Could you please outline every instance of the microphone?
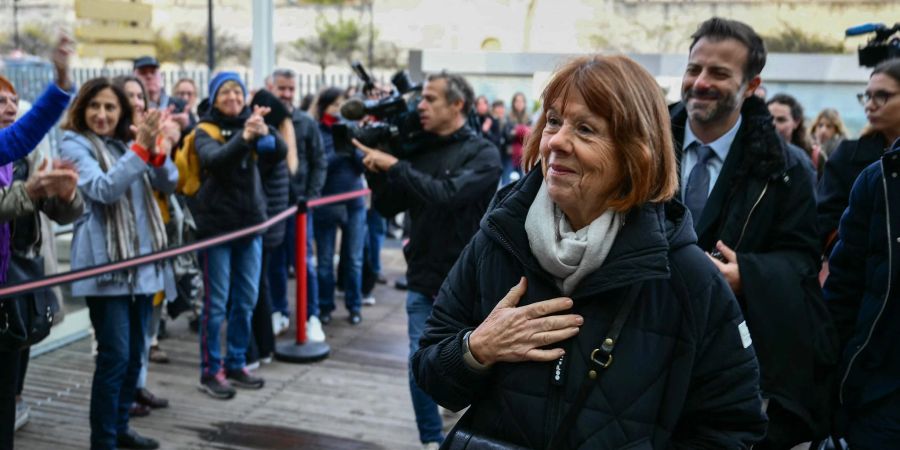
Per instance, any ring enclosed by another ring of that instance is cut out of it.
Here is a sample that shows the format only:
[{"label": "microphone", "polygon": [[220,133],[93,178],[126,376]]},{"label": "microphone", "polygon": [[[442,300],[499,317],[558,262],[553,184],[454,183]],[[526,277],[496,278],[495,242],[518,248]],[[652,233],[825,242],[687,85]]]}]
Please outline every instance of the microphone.
[{"label": "microphone", "polygon": [[846,30],[845,35],[849,37],[854,36],[866,34],[884,29],[886,25],[882,24],[869,23],[849,28]]},{"label": "microphone", "polygon": [[363,119],[366,115],[366,104],[361,100],[356,98],[352,98],[345,101],[340,108],[340,114],[345,120],[355,121]]}]

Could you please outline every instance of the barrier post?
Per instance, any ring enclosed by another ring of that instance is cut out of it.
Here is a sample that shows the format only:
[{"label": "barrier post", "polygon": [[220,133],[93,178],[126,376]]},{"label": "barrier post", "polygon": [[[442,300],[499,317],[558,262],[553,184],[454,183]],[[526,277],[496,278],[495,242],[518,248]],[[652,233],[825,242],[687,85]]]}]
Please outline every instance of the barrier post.
[{"label": "barrier post", "polygon": [[296,337],[295,342],[283,342],[276,346],[275,357],[281,361],[295,363],[306,363],[318,361],[327,358],[330,352],[330,347],[324,342],[307,342],[306,328],[307,322],[307,251],[307,226],[308,216],[304,208],[298,208],[295,233],[296,239],[295,263],[296,283]]}]

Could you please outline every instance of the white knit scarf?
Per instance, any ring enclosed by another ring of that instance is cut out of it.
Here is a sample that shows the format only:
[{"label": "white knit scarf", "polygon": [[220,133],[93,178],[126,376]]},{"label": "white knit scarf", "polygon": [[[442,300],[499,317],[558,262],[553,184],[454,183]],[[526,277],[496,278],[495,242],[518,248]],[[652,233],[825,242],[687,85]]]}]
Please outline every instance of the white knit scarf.
[{"label": "white knit scarf", "polygon": [[541,186],[527,213],[525,228],[531,249],[542,268],[555,277],[557,285],[564,295],[570,295],[584,277],[602,266],[614,242],[622,222],[621,215],[611,210],[606,211],[587,226],[577,231],[573,230],[567,218],[549,196],[545,182]]}]

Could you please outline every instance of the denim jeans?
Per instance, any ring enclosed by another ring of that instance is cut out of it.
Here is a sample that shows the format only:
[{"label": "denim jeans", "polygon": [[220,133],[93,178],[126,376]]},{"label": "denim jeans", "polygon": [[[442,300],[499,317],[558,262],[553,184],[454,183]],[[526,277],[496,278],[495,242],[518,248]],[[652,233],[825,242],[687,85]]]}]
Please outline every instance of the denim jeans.
[{"label": "denim jeans", "polygon": [[511,156],[505,155],[501,158],[502,168],[502,172],[501,176],[500,187],[505,186],[511,182],[511,175],[514,170],[514,168]]},{"label": "denim jeans", "polygon": [[[227,337],[227,356],[224,362],[224,368],[231,370],[239,370],[245,366],[245,358],[250,339],[252,313],[257,301],[262,261],[262,236],[255,236],[225,243],[200,252],[205,287],[206,286],[200,324],[200,355],[202,376],[214,376],[223,366],[219,342],[220,330],[227,313],[228,318]],[[226,308],[230,296],[230,306]]]},{"label": "denim jeans", "polygon": [[387,226],[386,219],[382,216],[374,209],[367,210],[367,244],[369,251],[369,262],[374,273],[381,275],[382,271],[380,258],[381,250],[385,238]]},{"label": "denim jeans", "polygon": [[142,364],[138,379],[137,386],[138,389],[142,389],[146,387],[146,382],[149,365],[149,351],[152,344],[158,333],[161,319],[162,317],[162,309],[165,304],[165,299],[160,305],[153,306],[151,315],[150,324],[147,328],[144,348],[141,357]]},{"label": "denim jeans", "polygon": [[[444,438],[442,431],[442,421],[437,405],[430,396],[420,389],[415,381],[410,366],[409,373],[409,385],[421,443],[436,442],[442,442]],[[419,347],[419,341],[424,331],[426,322],[432,311],[434,299],[421,293],[408,290],[406,308],[408,317],[409,355],[410,360]]]},{"label": "denim jeans", "polygon": [[88,297],[87,302],[91,322],[94,329],[98,348],[91,391],[90,409],[91,449],[116,449],[116,436],[128,432],[129,408],[134,399],[136,386],[141,364],[141,358],[152,312],[152,295],[138,295],[115,297]]},{"label": "denim jeans", "polygon": [[[296,216],[292,216],[288,219],[284,244],[272,249],[269,271],[268,272],[273,312],[279,312],[286,316],[290,316],[290,308],[288,303],[287,280],[287,267],[295,267],[293,263],[295,252],[294,239],[295,241]],[[315,259],[312,211],[307,212],[307,313],[308,317],[319,314],[318,299],[318,288]]]},{"label": "denim jeans", "polygon": [[366,211],[365,207],[345,203],[343,204],[324,206],[317,209],[314,219],[319,297],[318,307],[321,314],[330,313],[334,310],[335,277],[333,260],[335,253],[336,230],[339,226],[342,232],[341,245],[341,255],[347,257],[346,271],[343,276],[346,308],[350,313],[359,313],[361,308],[361,293],[363,257],[363,250],[366,231],[365,217]]}]

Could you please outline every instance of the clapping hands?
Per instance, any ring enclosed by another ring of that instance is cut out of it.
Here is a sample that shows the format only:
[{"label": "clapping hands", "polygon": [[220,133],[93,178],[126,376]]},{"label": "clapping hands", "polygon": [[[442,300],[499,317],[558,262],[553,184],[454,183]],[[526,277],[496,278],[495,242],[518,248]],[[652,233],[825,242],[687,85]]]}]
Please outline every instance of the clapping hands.
[{"label": "clapping hands", "polygon": [[77,191],[78,173],[73,163],[69,161],[44,159],[38,169],[33,172],[25,182],[25,192],[33,202],[42,199],[55,197],[67,202],[74,200]]},{"label": "clapping hands", "polygon": [[264,118],[271,110],[269,107],[254,105],[252,114],[245,122],[242,136],[245,141],[252,141],[258,138],[269,134],[269,129],[267,124],[265,123]]}]

